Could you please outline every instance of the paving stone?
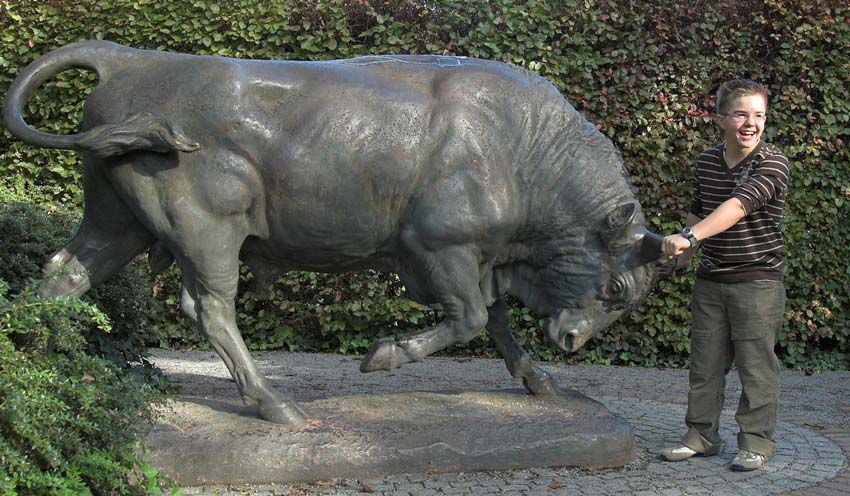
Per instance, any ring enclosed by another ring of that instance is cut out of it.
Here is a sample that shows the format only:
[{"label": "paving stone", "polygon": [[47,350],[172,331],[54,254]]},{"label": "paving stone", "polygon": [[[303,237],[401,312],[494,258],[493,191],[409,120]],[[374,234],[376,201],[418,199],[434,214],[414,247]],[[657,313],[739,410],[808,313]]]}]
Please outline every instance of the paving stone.
[{"label": "paving stone", "polygon": [[808,474],[799,474],[794,476],[794,480],[811,483],[817,483],[823,481],[824,477],[810,473]]},{"label": "paving stone", "polygon": [[683,494],[681,490],[677,488],[666,488],[658,491],[659,495],[662,496],[680,496]]},{"label": "paving stone", "polygon": [[832,480],[826,481],[819,484],[820,486],[832,489],[841,490],[847,490],[849,480],[842,480],[834,479]]},{"label": "paving stone", "polygon": [[524,492],[525,496],[552,496],[553,494],[550,489],[546,488],[533,488]]},{"label": "paving stone", "polygon": [[423,486],[427,488],[440,487],[447,487],[452,485],[456,486],[465,482],[463,481],[458,481],[455,476],[450,474],[444,476],[432,478],[422,481]]},{"label": "paving stone", "polygon": [[821,465],[824,465],[824,468],[814,468],[810,473],[819,477],[819,482],[832,477],[835,476],[835,470],[828,468],[826,464],[821,463]]},{"label": "paving stone", "polygon": [[728,479],[724,476],[718,475],[711,475],[706,477],[702,477],[700,480],[701,484],[710,485],[708,486],[728,483]]},{"label": "paving stone", "polygon": [[698,486],[687,486],[683,488],[683,493],[690,496],[693,495],[701,495],[699,496],[707,495],[711,495],[712,493],[704,487]]},{"label": "paving stone", "polygon": [[777,481],[774,483],[778,486],[793,490],[800,489],[806,487],[810,487],[814,486],[813,484],[795,480],[791,480],[788,479],[784,480]]},{"label": "paving stone", "polygon": [[439,489],[439,494],[446,495],[453,495],[451,496],[457,495],[470,494],[471,488],[451,487],[444,487]]}]

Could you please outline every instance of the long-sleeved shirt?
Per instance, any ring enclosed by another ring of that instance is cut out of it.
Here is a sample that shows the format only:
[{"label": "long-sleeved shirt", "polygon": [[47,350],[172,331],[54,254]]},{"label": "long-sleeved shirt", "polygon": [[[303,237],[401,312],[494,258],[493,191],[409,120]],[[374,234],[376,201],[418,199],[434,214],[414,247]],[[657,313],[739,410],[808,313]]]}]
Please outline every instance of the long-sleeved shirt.
[{"label": "long-sleeved shirt", "polygon": [[768,279],[781,281],[783,277],[783,260],[784,238],[780,229],[789,184],[790,168],[788,158],[775,146],[761,141],[752,152],[735,167],[729,168],[724,158],[725,144],[718,144],[703,151],[697,158],[694,169],[690,212],[701,218],[708,216],[723,202],[733,197],[740,200],[746,213],[742,219],[728,230],[704,240],[697,276],[719,282],[735,282]]}]

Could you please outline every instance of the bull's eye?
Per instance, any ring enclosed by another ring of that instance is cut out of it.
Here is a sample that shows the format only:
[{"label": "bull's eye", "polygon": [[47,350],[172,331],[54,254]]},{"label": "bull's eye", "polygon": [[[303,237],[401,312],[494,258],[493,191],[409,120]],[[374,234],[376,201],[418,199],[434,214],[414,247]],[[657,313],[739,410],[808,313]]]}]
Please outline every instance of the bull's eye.
[{"label": "bull's eye", "polygon": [[620,279],[616,278],[609,281],[607,289],[607,293],[610,298],[615,298],[621,295],[625,289],[623,282]]},{"label": "bull's eye", "polygon": [[629,299],[628,295],[629,289],[626,283],[626,279],[621,275],[616,275],[610,279],[600,291],[597,298],[603,301],[603,304],[606,311],[621,311],[627,308]]},{"label": "bull's eye", "polygon": [[628,287],[624,278],[620,275],[616,275],[610,278],[604,286],[600,288],[597,294],[597,299],[602,300],[607,311],[615,311],[624,310],[628,303]]}]

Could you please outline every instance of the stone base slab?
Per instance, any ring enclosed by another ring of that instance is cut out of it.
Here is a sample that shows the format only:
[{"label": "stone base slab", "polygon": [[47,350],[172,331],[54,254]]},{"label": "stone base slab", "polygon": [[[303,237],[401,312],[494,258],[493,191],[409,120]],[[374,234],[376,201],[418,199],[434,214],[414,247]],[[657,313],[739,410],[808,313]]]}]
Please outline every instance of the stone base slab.
[{"label": "stone base slab", "polygon": [[159,422],[147,439],[148,461],[180,485],[289,482],[370,477],[403,473],[438,473],[568,466],[594,468],[618,467],[635,460],[636,454],[632,427],[623,419],[610,413],[602,404],[570,390],[560,396],[541,398],[528,395],[524,389],[480,392],[424,392],[334,397],[299,403],[311,420],[305,428],[291,428],[262,421],[252,408],[220,400],[178,396],[163,412]]}]

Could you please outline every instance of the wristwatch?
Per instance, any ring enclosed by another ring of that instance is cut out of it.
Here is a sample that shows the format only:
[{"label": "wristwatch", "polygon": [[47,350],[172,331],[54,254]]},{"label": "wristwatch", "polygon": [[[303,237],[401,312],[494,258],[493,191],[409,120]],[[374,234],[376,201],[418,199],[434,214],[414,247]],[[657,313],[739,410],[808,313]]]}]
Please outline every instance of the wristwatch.
[{"label": "wristwatch", "polygon": [[691,227],[684,227],[681,233],[683,237],[687,239],[690,244],[690,247],[694,247],[699,243],[694,234]]}]

